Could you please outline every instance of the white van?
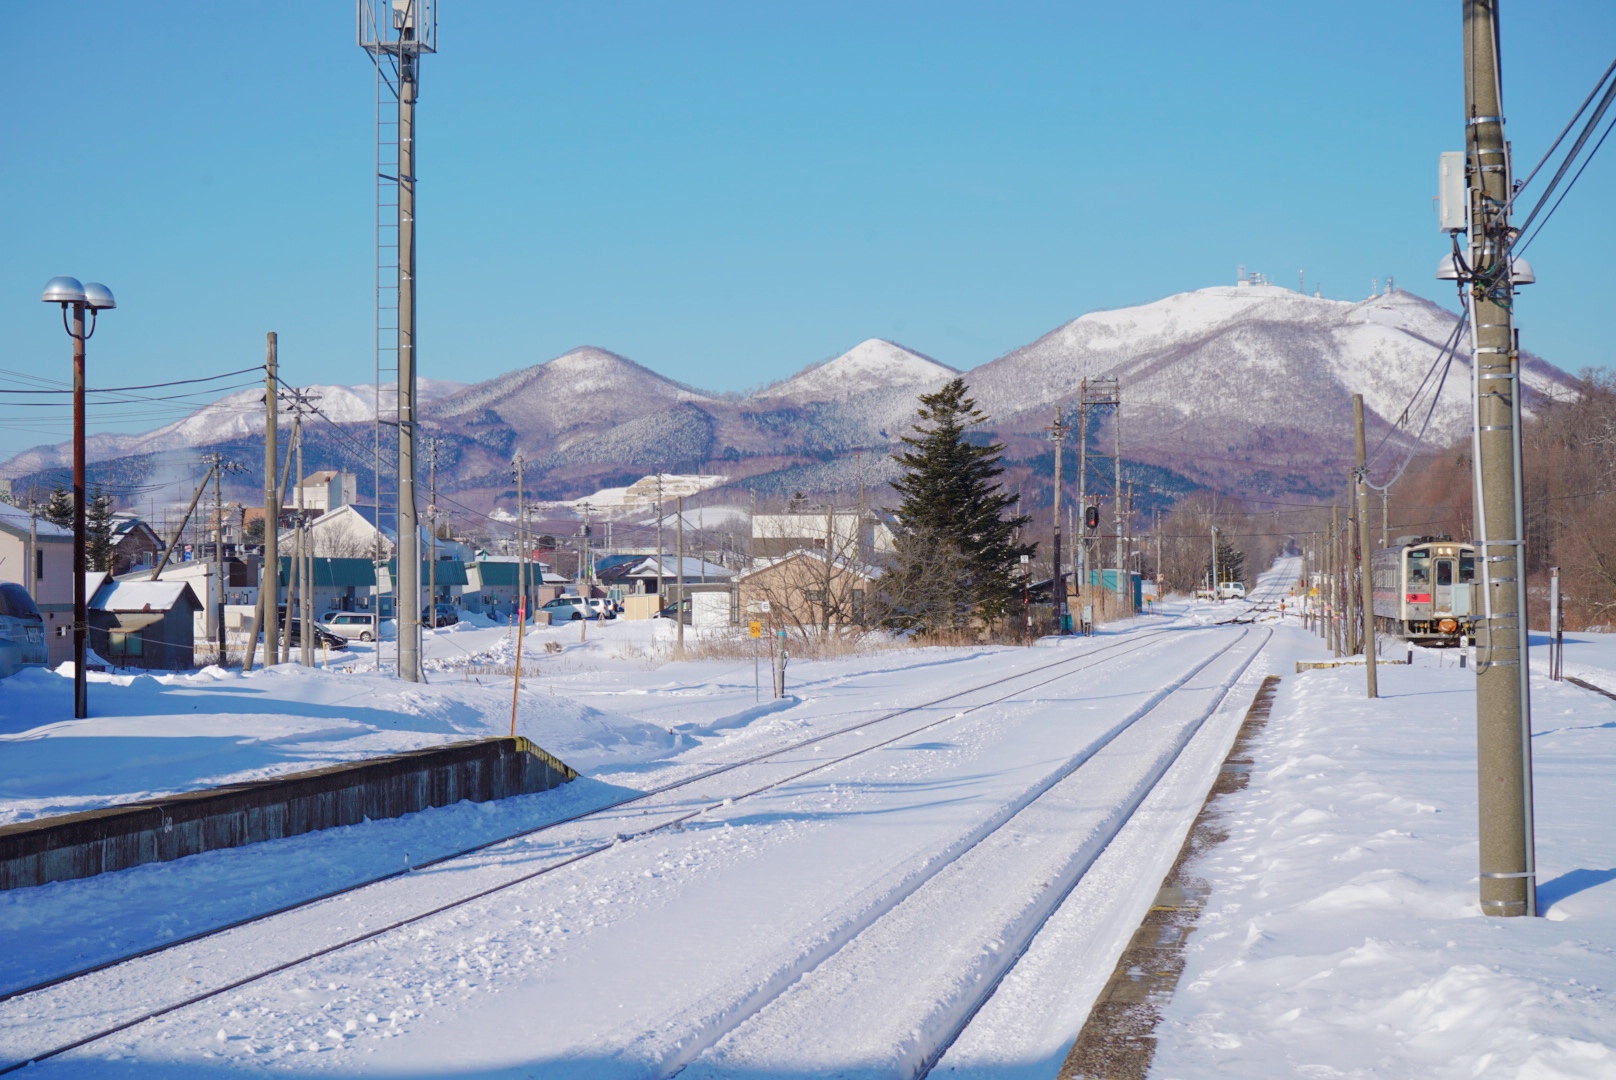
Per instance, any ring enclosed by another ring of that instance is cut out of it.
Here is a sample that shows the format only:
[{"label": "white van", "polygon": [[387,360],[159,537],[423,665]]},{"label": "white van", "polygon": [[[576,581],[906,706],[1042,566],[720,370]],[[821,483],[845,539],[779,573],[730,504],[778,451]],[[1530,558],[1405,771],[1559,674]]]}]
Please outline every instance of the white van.
[{"label": "white van", "polygon": [[1247,594],[1245,584],[1239,581],[1228,581],[1219,583],[1219,599],[1245,599]]},{"label": "white van", "polygon": [[363,642],[372,642],[378,638],[378,628],[376,615],[371,612],[343,611],[329,611],[321,618],[320,623],[333,633],[351,639],[356,638]]}]

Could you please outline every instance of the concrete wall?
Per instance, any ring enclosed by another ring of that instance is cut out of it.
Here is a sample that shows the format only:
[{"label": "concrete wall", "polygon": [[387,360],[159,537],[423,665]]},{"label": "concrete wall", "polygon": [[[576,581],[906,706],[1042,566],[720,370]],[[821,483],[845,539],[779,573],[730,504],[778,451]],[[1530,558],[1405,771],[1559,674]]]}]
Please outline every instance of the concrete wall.
[{"label": "concrete wall", "polygon": [[526,739],[519,737],[477,740],[335,766],[287,776],[0,827],[0,890],[84,877],[143,864],[375,819],[388,818],[464,800],[479,802],[550,789],[577,777],[573,770]]}]

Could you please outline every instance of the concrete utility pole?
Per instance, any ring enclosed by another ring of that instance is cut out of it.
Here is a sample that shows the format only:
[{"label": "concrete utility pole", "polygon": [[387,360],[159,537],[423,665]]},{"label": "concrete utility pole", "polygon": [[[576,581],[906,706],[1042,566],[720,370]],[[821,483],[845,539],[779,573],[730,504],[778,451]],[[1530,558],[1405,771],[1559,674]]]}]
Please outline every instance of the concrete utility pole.
[{"label": "concrete utility pole", "polygon": [[[1062,574],[1062,532],[1061,509],[1062,481],[1062,457],[1063,441],[1067,428],[1057,407],[1055,419],[1049,430],[1054,446],[1053,542],[1052,547],[1053,569],[1052,591],[1054,595],[1054,615],[1057,635],[1065,632],[1066,591]],[[862,512],[862,487],[861,483],[861,508]],[[862,532],[862,518],[859,525]]]},{"label": "concrete utility pole", "polygon": [[1116,532],[1116,562],[1117,570],[1116,587],[1119,613],[1125,613],[1128,608],[1124,588],[1122,506],[1122,482],[1120,448],[1120,389],[1115,395],[1116,405],[1113,414],[1114,454],[1114,490],[1115,494],[1114,517],[1114,524]]},{"label": "concrete utility pole", "polygon": [[214,611],[216,622],[216,638],[218,653],[218,663],[220,667],[227,667],[225,624],[224,626],[225,600],[224,593],[225,581],[222,520],[222,492],[220,475],[223,465],[222,455],[215,451],[212,456],[215,503],[214,527],[215,549],[215,568],[217,595]]},{"label": "concrete utility pole", "polygon": [[[656,474],[657,490],[657,549],[656,556],[658,609],[666,606],[663,569],[664,555],[663,521],[664,517],[664,500],[663,475],[661,471]],[[755,495],[754,491],[753,517],[756,517]]]},{"label": "concrete utility pole", "polygon": [[[1081,380],[1078,416],[1078,479],[1077,502],[1078,512],[1085,515],[1087,506],[1086,491],[1087,397],[1087,378]],[[1079,576],[1080,598],[1087,598],[1089,581],[1089,543],[1085,521],[1081,535],[1074,531],[1074,541],[1081,551],[1080,556],[1074,559]]]},{"label": "concrete utility pole", "polygon": [[1342,643],[1340,634],[1338,576],[1340,562],[1339,555],[1339,538],[1340,530],[1337,506],[1332,506],[1330,539],[1328,552],[1329,564],[1329,593],[1330,599],[1328,607],[1329,627],[1329,641],[1333,654],[1338,657],[1342,655]]},{"label": "concrete utility pole", "polygon": [[264,551],[260,577],[260,596],[262,601],[265,668],[274,663],[278,639],[278,532],[280,490],[276,478],[278,469],[277,422],[279,394],[277,383],[277,333],[268,332],[266,349],[266,425],[264,482],[265,486]]},{"label": "concrete utility pole", "polygon": [[683,526],[683,495],[677,497],[676,548],[676,581],[678,593],[676,611],[676,636],[675,659],[683,660],[685,656],[684,643],[684,616],[685,594]]},{"label": "concrete utility pole", "polygon": [[1367,697],[1374,698],[1378,696],[1374,618],[1373,582],[1371,570],[1370,526],[1368,516],[1368,496],[1363,396],[1359,393],[1353,397],[1354,410],[1356,469],[1354,474],[1358,509],[1360,549],[1360,571],[1367,683]]},{"label": "concrete utility pole", "polygon": [[525,630],[524,604],[528,594],[528,563],[529,549],[525,534],[526,509],[524,483],[524,456],[519,450],[514,459],[517,494],[517,514],[516,535],[518,576],[516,614],[519,622],[518,631],[519,639]]},{"label": "concrete utility pole", "polygon": [[1514,282],[1509,247],[1516,237],[1510,225],[1511,169],[1503,125],[1497,0],[1463,0],[1466,147],[1469,206],[1469,255],[1475,409],[1474,454],[1483,618],[1478,623],[1477,706],[1481,909],[1488,916],[1537,915],[1526,612],[1524,608],[1524,527],[1521,491],[1519,345],[1512,323]]},{"label": "concrete utility pole", "polygon": [[429,503],[427,514],[429,526],[428,575],[428,610],[427,622],[430,627],[435,629],[437,625],[436,600],[436,527],[437,511],[435,482],[437,458],[441,440],[432,436],[427,442],[429,458]]}]

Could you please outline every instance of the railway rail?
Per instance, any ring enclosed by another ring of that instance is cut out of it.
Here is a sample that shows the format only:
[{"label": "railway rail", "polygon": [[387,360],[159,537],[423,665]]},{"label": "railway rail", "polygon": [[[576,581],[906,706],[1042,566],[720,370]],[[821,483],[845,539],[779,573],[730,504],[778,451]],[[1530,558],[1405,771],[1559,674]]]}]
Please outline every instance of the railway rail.
[{"label": "railway rail", "polygon": [[[1087,670],[1156,645],[1167,635],[1189,633],[1208,627],[1167,627],[1123,638],[1008,675],[714,767],[601,807],[458,851],[416,867],[414,873],[455,863],[509,844],[570,825],[606,821],[639,807],[643,816],[653,811],[639,805],[692,789],[745,768],[784,764],[784,775],[772,776],[726,797],[729,802],[750,798],[835,765]],[[622,842],[680,825],[725,803],[725,799],[701,799],[694,805],[660,805],[657,819],[613,830],[605,837],[583,842],[543,864],[421,908],[406,915],[252,970],[74,1037],[27,1053],[0,1068],[0,1074],[53,1058],[296,967],[597,856]],[[3,1001],[26,999],[49,990],[62,990],[85,980],[292,913],[308,911],[333,900],[395,881],[406,874],[401,870],[174,941],[8,993]],[[905,724],[895,733],[882,730],[874,740],[802,767],[789,760],[793,754],[852,735],[867,733],[905,717],[1016,683],[1005,692],[919,724]]]}]

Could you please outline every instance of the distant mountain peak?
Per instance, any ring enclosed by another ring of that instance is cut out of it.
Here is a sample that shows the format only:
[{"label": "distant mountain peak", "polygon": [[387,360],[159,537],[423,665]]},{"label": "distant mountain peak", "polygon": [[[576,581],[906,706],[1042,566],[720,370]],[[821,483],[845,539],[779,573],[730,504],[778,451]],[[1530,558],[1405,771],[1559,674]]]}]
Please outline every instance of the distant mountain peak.
[{"label": "distant mountain peak", "polygon": [[836,401],[877,392],[898,391],[912,392],[938,385],[959,374],[957,370],[916,351],[885,339],[870,337],[841,355],[810,367],[789,379],[765,389],[758,397],[787,399],[798,403]]}]

